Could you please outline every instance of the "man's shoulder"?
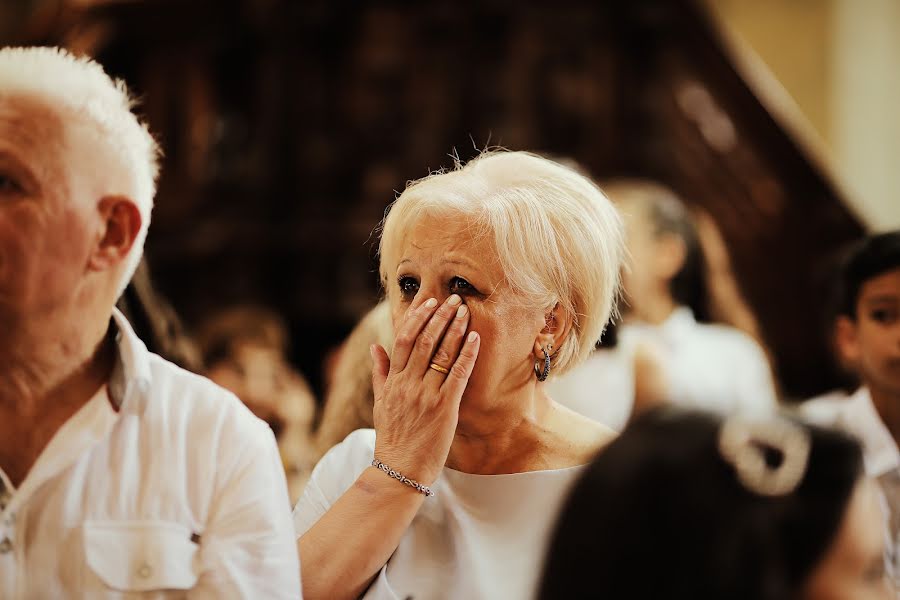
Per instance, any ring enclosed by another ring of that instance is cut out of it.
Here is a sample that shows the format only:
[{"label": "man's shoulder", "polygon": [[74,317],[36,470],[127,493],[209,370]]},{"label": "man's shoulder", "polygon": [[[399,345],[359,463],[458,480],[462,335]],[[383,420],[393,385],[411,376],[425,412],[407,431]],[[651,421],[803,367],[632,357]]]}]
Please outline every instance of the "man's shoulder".
[{"label": "man's shoulder", "polygon": [[268,425],[256,416],[232,393],[203,376],[186,370],[151,352],[149,356],[150,377],[148,386],[142,391],[145,408],[144,414],[151,419],[164,417],[167,427],[179,422],[191,428],[195,425],[208,429],[240,434],[266,434],[270,431]]}]

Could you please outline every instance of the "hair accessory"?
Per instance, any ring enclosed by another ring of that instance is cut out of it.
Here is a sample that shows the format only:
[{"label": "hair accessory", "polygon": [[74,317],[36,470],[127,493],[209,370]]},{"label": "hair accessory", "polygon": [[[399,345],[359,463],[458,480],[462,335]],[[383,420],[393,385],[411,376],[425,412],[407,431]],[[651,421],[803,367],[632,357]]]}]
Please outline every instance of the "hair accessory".
[{"label": "hair accessory", "polygon": [[427,497],[433,497],[435,494],[430,488],[419,483],[403,475],[398,471],[393,470],[388,466],[380,461],[376,458],[373,458],[371,465],[372,466],[379,469],[391,477],[413,488]]},{"label": "hair accessory", "polygon": [[[792,493],[802,480],[806,470],[811,444],[808,433],[799,425],[780,417],[761,420],[751,420],[740,417],[729,417],[721,426],[718,443],[721,456],[734,467],[737,477],[747,490],[763,496],[780,496]],[[766,450],[774,450],[781,454],[781,463],[773,466],[767,463]]]},{"label": "hair accessory", "polygon": [[543,363],[543,370],[539,369],[538,362],[534,366],[534,370],[539,382],[545,381],[549,375],[551,370],[551,356],[547,348],[541,346],[541,350],[544,356]]},{"label": "hair accessory", "polygon": [[445,375],[449,373],[448,369],[436,363],[432,362],[431,364],[430,362],[429,368],[434,370]]}]

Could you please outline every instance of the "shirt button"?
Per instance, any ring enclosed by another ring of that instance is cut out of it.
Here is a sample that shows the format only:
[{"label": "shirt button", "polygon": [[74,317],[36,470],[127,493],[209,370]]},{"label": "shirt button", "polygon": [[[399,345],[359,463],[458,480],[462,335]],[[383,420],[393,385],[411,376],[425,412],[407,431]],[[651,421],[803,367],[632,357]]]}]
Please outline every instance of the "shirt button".
[{"label": "shirt button", "polygon": [[153,574],[153,570],[151,566],[145,562],[138,569],[137,573],[139,577],[144,579],[148,578]]},{"label": "shirt button", "polygon": [[0,554],[5,554],[12,550],[12,544],[9,539],[4,539],[0,544]]}]

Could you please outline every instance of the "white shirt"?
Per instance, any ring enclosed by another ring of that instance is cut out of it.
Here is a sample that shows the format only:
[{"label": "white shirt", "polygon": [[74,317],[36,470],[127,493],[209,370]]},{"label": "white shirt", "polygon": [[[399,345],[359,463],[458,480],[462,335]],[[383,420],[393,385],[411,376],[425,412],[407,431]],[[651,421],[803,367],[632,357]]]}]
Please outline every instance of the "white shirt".
[{"label": "white shirt", "polygon": [[[433,599],[486,600],[526,600],[534,596],[541,574],[545,549],[561,503],[583,467],[500,475],[473,475],[446,468],[432,487],[436,495],[426,499],[401,540],[398,547],[363,597],[367,600],[429,600]],[[310,529],[371,463],[375,444],[375,431],[368,429],[355,431],[327,453],[315,468],[309,482],[294,511],[295,526],[298,537]]]},{"label": "white shirt", "polygon": [[697,323],[691,310],[686,307],[678,307],[663,324],[656,326],[644,323],[629,323],[622,326],[619,333],[621,342],[632,345],[646,340],[658,349],[662,368],[670,393],[669,402],[683,406],[725,414],[741,413],[766,414],[774,410],[777,404],[774,382],[768,361],[762,349],[751,337],[736,329],[725,325]]},{"label": "white shirt", "polygon": [[110,598],[139,597],[146,598],[300,598],[299,568],[285,479],[272,431],[227,391],[148,352],[120,313],[114,312],[119,360],[110,381],[57,431],[17,490],[0,468],[0,599]]},{"label": "white shirt", "polygon": [[582,415],[599,422],[616,431],[621,431],[627,423],[634,405],[635,393],[635,374],[633,353],[627,351],[619,345],[611,349],[600,348],[596,350],[581,364],[559,377],[549,379],[545,385],[548,394],[553,400]]},{"label": "white shirt", "polygon": [[881,489],[883,506],[887,515],[886,530],[890,558],[889,568],[896,584],[900,584],[900,451],[891,433],[881,419],[872,401],[869,389],[862,387],[850,396],[842,392],[834,392],[811,399],[800,406],[800,413],[808,420],[821,426],[833,427],[853,436],[861,443],[866,474],[877,481]]},{"label": "white shirt", "polygon": [[834,392],[808,400],[799,408],[802,416],[814,423],[827,427],[834,427],[854,436],[862,443],[865,467],[867,475],[877,478],[890,471],[900,467],[900,451],[891,434],[879,416],[873,404],[870,393],[866,387],[862,387],[850,396],[839,392]]}]

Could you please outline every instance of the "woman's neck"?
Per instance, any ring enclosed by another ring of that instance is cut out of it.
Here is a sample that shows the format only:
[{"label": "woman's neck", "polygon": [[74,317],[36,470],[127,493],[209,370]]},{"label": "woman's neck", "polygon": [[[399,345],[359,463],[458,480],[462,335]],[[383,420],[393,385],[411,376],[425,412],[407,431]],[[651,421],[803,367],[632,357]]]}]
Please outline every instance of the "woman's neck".
[{"label": "woman's neck", "polygon": [[518,393],[507,394],[489,408],[482,408],[476,400],[462,401],[459,421],[446,465],[452,469],[474,474],[498,474],[534,470],[535,466],[542,464],[547,445],[548,432],[547,421],[555,405],[536,384],[531,383]]}]

